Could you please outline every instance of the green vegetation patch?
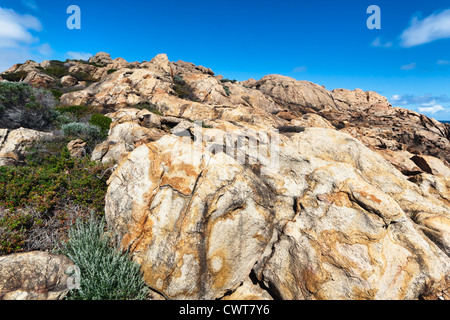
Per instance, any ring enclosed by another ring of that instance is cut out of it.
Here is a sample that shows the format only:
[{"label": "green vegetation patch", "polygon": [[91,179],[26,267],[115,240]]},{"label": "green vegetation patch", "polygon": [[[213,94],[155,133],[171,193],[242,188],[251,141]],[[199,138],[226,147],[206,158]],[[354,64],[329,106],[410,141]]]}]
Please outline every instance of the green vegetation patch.
[{"label": "green vegetation patch", "polygon": [[61,252],[73,261],[80,271],[80,281],[78,289],[72,289],[69,293],[66,299],[71,300],[143,300],[147,297],[148,291],[142,276],[139,265],[132,261],[126,252],[120,252],[111,245],[111,239],[105,232],[105,224],[102,220],[92,218],[87,222],[77,221],[75,225],[69,230],[69,240],[61,245]]},{"label": "green vegetation patch", "polygon": [[145,104],[141,104],[132,106],[130,107],[135,108],[142,110],[144,109],[149,111],[157,115],[159,115],[161,116],[162,114],[155,105],[148,103],[143,103]]},{"label": "green vegetation patch", "polygon": [[18,82],[23,80],[27,77],[28,73],[24,71],[18,71],[20,72],[5,73],[1,75],[2,78],[8,81],[14,82]]}]

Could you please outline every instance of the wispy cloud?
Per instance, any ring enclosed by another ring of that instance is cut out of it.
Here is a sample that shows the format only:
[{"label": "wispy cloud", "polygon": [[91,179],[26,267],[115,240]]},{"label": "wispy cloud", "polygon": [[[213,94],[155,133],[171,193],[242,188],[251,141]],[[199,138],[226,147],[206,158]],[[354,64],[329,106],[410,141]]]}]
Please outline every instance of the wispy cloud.
[{"label": "wispy cloud", "polygon": [[29,15],[23,15],[16,13],[13,9],[0,8],[0,48],[10,48],[17,47],[23,44],[30,44],[39,40],[30,31],[42,31],[42,26],[40,22],[36,17]]},{"label": "wispy cloud", "polygon": [[417,96],[409,94],[405,95],[396,95],[392,96],[389,100],[392,105],[406,108],[414,110],[425,114],[434,115],[438,113],[442,114],[446,112],[450,111],[450,109],[443,106],[444,105],[450,103],[450,97],[446,95],[435,96],[430,94],[425,95],[421,96]]},{"label": "wispy cloud", "polygon": [[417,17],[413,18],[409,27],[401,34],[401,45],[404,47],[413,47],[434,41],[439,39],[450,38],[450,9],[449,9],[433,14],[421,20]]},{"label": "wispy cloud", "polygon": [[11,9],[4,8],[0,7],[0,72],[4,71],[16,63],[23,62],[30,59],[37,61],[54,53],[50,45],[46,43],[40,43],[38,38],[35,33],[42,31],[43,27],[39,19],[34,16],[26,14],[21,14]]},{"label": "wispy cloud", "polygon": [[377,37],[371,44],[372,47],[378,47],[389,48],[393,46],[393,42],[383,42],[381,37]]},{"label": "wispy cloud", "polygon": [[416,69],[417,65],[416,63],[412,63],[410,64],[409,64],[401,66],[401,68],[399,69],[407,71],[410,70]]},{"label": "wispy cloud", "polygon": [[70,59],[79,60],[87,60],[94,55],[90,53],[80,52],[76,52],[70,51],[65,54],[66,58]]},{"label": "wispy cloud", "polygon": [[445,111],[446,110],[443,106],[439,105],[434,105],[436,106],[424,107],[419,107],[418,110],[419,112],[424,113],[435,114],[441,111]]},{"label": "wispy cloud", "polygon": [[418,96],[411,94],[406,94],[402,95],[394,95],[389,99],[392,105],[412,105],[429,106],[439,104],[443,104],[450,103],[450,97],[444,94],[439,96],[430,94]]}]

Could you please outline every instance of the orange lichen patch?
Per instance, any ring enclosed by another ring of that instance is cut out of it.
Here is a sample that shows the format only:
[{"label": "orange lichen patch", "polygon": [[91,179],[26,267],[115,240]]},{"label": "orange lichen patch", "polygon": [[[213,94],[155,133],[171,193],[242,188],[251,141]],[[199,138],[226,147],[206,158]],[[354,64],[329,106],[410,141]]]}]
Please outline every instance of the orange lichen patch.
[{"label": "orange lichen patch", "polygon": [[353,190],[354,193],[357,193],[362,197],[366,199],[374,202],[378,204],[381,204],[382,200],[379,199],[373,195],[363,190],[359,187],[355,187]]},{"label": "orange lichen patch", "polygon": [[261,242],[263,243],[267,243],[268,241],[268,239],[259,233],[258,233],[254,235],[253,236],[252,238],[256,239]]},{"label": "orange lichen patch", "polygon": [[229,282],[232,275],[231,271],[232,269],[227,259],[227,254],[225,250],[219,249],[214,252],[209,259],[207,259],[209,269],[211,272],[213,277],[212,278],[213,281],[212,286],[213,289],[218,290],[225,288]]},{"label": "orange lichen patch", "polygon": [[[144,279],[147,285],[169,295],[168,290],[171,284],[183,275],[182,270],[183,267],[186,262],[184,257],[191,255],[199,265],[198,246],[199,241],[197,237],[186,237],[177,240],[176,244],[168,245],[167,249],[171,248],[170,252],[173,252],[173,259],[165,261],[159,261],[158,264],[154,264],[154,261],[148,261],[144,251],[139,256],[135,261],[141,260],[145,260],[143,264],[141,262]],[[176,298],[176,296],[191,297],[198,299],[197,295],[200,288],[198,287],[185,290],[180,286],[177,292],[173,292],[171,293],[177,295],[169,298]],[[193,274],[191,275],[198,278],[202,276],[193,270],[188,271]]]},{"label": "orange lichen patch", "polygon": [[138,222],[133,224],[128,227],[129,232],[123,236],[121,244],[123,248],[129,248],[130,252],[138,251],[147,247],[152,240],[153,235],[152,234],[152,230],[153,224],[152,220],[147,216],[149,215],[144,213]]},{"label": "orange lichen patch", "polygon": [[360,287],[355,286],[354,288],[353,286],[352,299],[353,300],[374,300],[376,299],[376,295],[378,291],[377,289],[370,289],[364,290]]},{"label": "orange lichen patch", "polygon": [[334,193],[319,195],[316,197],[321,201],[322,201],[326,202],[330,204],[334,204],[339,207],[352,207],[352,203],[349,198],[346,192],[336,192]]},{"label": "orange lichen patch", "polygon": [[353,244],[358,243],[353,239],[349,238],[347,234],[343,234],[342,232],[334,231],[325,231],[321,233],[321,238],[322,240],[320,244],[321,248],[321,253],[323,257],[323,261],[325,261],[341,269],[351,272],[351,269],[356,269],[357,267],[355,263],[348,259],[340,253],[336,247],[337,243]]},{"label": "orange lichen patch", "polygon": [[182,163],[170,166],[169,172],[165,173],[161,181],[161,185],[169,185],[173,188],[186,195],[190,195],[192,193],[195,181],[200,173],[195,167],[189,164]]}]

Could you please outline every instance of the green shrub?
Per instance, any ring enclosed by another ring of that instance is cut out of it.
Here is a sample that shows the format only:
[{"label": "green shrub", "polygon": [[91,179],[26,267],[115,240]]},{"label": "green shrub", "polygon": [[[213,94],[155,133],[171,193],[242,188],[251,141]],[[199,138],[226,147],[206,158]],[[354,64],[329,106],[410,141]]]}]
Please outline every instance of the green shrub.
[{"label": "green shrub", "polygon": [[96,126],[81,122],[74,122],[65,124],[60,127],[64,135],[65,136],[71,139],[80,138],[86,141],[88,140],[93,141],[101,140],[103,136],[102,137],[101,129],[97,126]]},{"label": "green shrub", "polygon": [[107,74],[111,74],[117,71],[119,69],[109,69],[108,71],[107,69]]},{"label": "green shrub", "polygon": [[16,212],[8,212],[0,217],[0,255],[4,255],[14,253],[22,249],[27,239],[27,233],[34,223],[32,216],[23,211]]},{"label": "green shrub", "polygon": [[112,124],[112,119],[108,117],[98,113],[94,113],[89,121],[89,122],[91,125],[99,127],[101,130],[102,135],[108,134],[110,128],[111,122]]},{"label": "green shrub", "polygon": [[127,253],[122,253],[118,251],[111,246],[111,239],[105,233],[105,226],[103,220],[98,220],[93,218],[88,222],[77,221],[73,227],[69,230],[69,240],[65,243],[61,243],[61,252],[73,261],[76,266],[80,269],[80,285],[79,289],[72,289],[65,299],[72,300],[143,300],[147,297],[148,290],[143,280],[139,265],[132,261]]},{"label": "green shrub", "polygon": [[20,72],[6,73],[2,74],[1,77],[6,80],[9,81],[14,82],[18,82],[23,80],[27,77],[28,73],[24,71],[18,71]]},{"label": "green shrub", "polygon": [[45,130],[51,123],[51,119],[56,102],[52,94],[48,91],[32,87],[26,83],[0,82],[0,128],[16,129],[22,127],[39,130]]},{"label": "green shrub", "polygon": [[[106,177],[100,178],[107,166],[91,161],[87,158],[79,159],[73,159],[65,146],[57,155],[50,151],[42,152],[39,158],[35,157],[35,161],[28,160],[27,166],[19,167],[0,167],[0,205],[13,211],[31,204],[38,212],[49,213],[60,201],[69,201],[90,208],[96,212],[102,212],[104,207],[104,200],[106,193]],[[56,148],[62,146],[57,144]]]},{"label": "green shrub", "polygon": [[45,73],[51,76],[58,78],[65,77],[63,76],[69,75],[69,72],[67,68],[56,66],[51,66],[45,69],[44,70]]},{"label": "green shrub", "polygon": [[60,90],[56,89],[51,89],[50,92],[52,93],[55,98],[55,99],[59,101],[59,100],[64,93]]},{"label": "green shrub", "polygon": [[155,105],[154,105],[147,103],[143,103],[145,104],[141,104],[132,106],[134,108],[136,108],[142,110],[144,109],[149,111],[157,115],[159,115],[161,116],[162,114]]},{"label": "green shrub", "polygon": [[198,102],[198,98],[195,96],[193,88],[180,76],[175,76],[174,79],[173,89],[179,98]]},{"label": "green shrub", "polygon": [[87,116],[94,111],[92,107],[84,106],[63,106],[61,107],[57,107],[56,110],[64,114],[70,114],[77,118],[78,119],[80,119]]},{"label": "green shrub", "polygon": [[231,94],[228,86],[223,85],[223,89],[224,89],[227,96],[231,96],[229,95]]},{"label": "green shrub", "polygon": [[62,125],[74,122],[76,122],[77,119],[73,116],[70,114],[63,114],[55,110],[54,114],[52,118],[52,123],[58,128],[60,128]]},{"label": "green shrub", "polygon": [[231,80],[226,78],[219,81],[223,82],[221,83],[225,83],[228,82],[235,83],[238,81],[236,80]]}]

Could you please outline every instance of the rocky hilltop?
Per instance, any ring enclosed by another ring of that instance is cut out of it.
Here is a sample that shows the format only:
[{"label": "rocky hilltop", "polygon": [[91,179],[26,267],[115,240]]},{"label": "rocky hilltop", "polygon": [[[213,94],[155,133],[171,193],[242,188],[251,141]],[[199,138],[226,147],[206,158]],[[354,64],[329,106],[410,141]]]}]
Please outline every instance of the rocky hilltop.
[{"label": "rocky hilltop", "polygon": [[[112,121],[107,139],[96,146],[90,156],[93,160],[111,165],[114,171],[108,182],[105,210],[107,224],[117,243],[131,252],[134,260],[140,264],[147,285],[167,299],[386,299],[449,298],[450,264],[450,126],[410,110],[392,107],[386,98],[374,92],[339,89],[330,91],[319,85],[278,75],[268,75],[259,80],[238,81],[226,79],[207,68],[182,61],[172,62],[163,53],[149,61],[130,63],[121,58],[113,59],[107,53],[99,53],[88,61],[44,62],[40,64],[30,61],[13,67],[1,75],[4,79],[18,78],[38,87],[60,90],[60,102],[64,105],[89,105],[103,111]],[[8,129],[0,137],[0,159],[11,159],[15,147]]]}]

